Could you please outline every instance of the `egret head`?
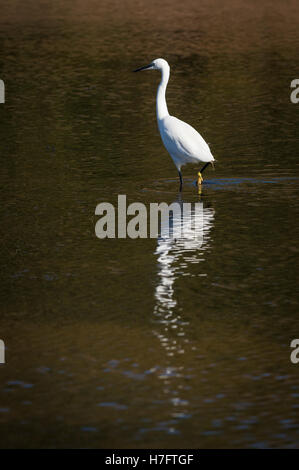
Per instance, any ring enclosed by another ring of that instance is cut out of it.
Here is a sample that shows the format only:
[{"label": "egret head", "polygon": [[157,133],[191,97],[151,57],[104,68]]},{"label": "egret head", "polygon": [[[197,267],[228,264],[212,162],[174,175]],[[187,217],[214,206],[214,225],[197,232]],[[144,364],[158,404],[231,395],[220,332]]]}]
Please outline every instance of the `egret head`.
[{"label": "egret head", "polygon": [[153,69],[157,70],[161,70],[169,68],[169,65],[167,61],[161,58],[159,58],[154,60],[149,64],[147,65],[134,70],[134,72],[137,72],[145,70],[153,70]]}]

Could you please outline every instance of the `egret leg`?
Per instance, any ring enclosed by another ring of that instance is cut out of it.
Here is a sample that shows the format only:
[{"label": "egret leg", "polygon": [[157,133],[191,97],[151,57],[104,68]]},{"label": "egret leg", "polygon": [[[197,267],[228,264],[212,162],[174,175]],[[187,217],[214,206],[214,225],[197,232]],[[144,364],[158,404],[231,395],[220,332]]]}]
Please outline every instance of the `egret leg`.
[{"label": "egret leg", "polygon": [[183,181],[181,172],[179,169],[178,174],[179,172],[180,184],[180,193],[182,190]]},{"label": "egret leg", "polygon": [[203,176],[202,178],[201,172],[198,172],[197,186],[199,187],[201,186],[203,181]]},{"label": "egret leg", "polygon": [[197,185],[200,186],[202,184],[203,180],[202,174],[203,172],[210,163],[211,162],[207,162],[200,171],[199,173],[198,171],[198,176]]}]

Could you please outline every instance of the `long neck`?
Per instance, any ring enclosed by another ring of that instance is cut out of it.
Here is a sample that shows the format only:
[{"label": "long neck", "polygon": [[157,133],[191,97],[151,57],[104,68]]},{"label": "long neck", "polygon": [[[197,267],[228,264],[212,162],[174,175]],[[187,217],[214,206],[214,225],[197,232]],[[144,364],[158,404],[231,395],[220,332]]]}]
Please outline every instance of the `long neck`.
[{"label": "long neck", "polygon": [[162,76],[160,84],[159,84],[157,92],[156,105],[157,120],[159,121],[169,115],[166,102],[166,89],[169,78],[170,72],[170,70],[169,65],[168,67],[164,67],[162,70]]}]

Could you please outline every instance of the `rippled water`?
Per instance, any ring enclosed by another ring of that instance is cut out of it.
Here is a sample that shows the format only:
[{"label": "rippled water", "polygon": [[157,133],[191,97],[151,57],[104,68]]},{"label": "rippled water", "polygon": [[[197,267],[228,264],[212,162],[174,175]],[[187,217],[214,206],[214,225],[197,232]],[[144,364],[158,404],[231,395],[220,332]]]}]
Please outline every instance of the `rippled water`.
[{"label": "rippled water", "polygon": [[[146,2],[142,0],[87,2],[38,1],[22,2],[14,0],[1,6],[0,77],[6,84],[6,104],[0,106],[0,136],[2,216],[1,322],[0,335],[6,346],[6,364],[0,367],[0,397],[1,447],[182,447],[299,447],[299,366],[290,362],[290,341],[299,334],[297,281],[298,263],[298,106],[290,102],[290,81],[298,77],[299,13],[298,2],[185,1]],[[126,194],[129,202],[203,202],[203,242],[186,239],[96,239],[94,229],[96,204],[106,201],[116,205],[118,194]],[[172,65],[167,95],[169,111],[197,128],[208,142],[218,162],[215,171],[207,168],[201,196],[193,184],[198,167],[184,167],[184,193],[179,196],[176,169],[160,142],[155,119],[155,90],[159,79],[157,73],[131,74],[131,70],[161,55]]]}]

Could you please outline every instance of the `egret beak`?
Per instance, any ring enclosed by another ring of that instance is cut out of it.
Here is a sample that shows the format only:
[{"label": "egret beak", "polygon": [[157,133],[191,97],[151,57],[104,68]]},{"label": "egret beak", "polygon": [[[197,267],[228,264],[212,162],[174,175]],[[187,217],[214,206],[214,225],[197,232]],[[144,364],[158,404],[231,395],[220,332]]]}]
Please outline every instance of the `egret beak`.
[{"label": "egret beak", "polygon": [[151,64],[141,67],[133,71],[134,72],[138,72],[144,70],[153,68],[153,64],[151,62]]}]

